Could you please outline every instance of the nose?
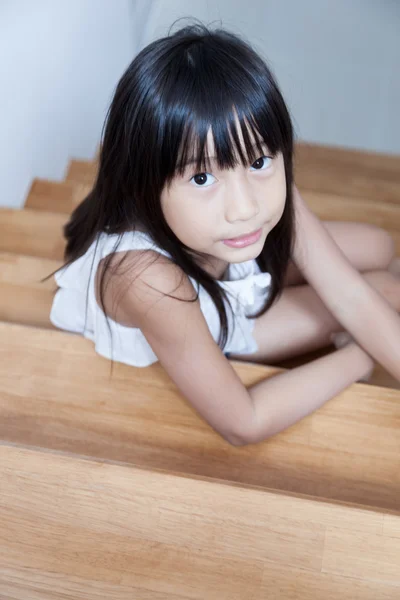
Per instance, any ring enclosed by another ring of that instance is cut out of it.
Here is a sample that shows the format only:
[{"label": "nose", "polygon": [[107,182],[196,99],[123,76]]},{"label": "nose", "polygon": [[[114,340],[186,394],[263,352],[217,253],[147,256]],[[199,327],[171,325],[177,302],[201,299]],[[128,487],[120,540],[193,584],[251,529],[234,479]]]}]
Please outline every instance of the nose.
[{"label": "nose", "polygon": [[253,191],[245,183],[236,183],[235,185],[231,185],[227,191],[227,199],[225,205],[225,218],[227,222],[234,223],[237,221],[250,221],[256,217],[259,212],[259,205]]}]

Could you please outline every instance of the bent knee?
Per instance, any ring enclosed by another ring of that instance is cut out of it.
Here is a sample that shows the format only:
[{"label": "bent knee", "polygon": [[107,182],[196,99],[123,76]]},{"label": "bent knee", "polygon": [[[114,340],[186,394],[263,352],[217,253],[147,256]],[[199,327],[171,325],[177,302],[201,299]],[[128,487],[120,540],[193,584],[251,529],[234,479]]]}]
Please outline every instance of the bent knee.
[{"label": "bent knee", "polygon": [[387,268],[395,256],[396,254],[396,244],[391,234],[386,230],[378,226],[372,224],[368,226],[370,228],[373,239],[371,239],[371,244],[374,248],[377,265],[377,268]]}]

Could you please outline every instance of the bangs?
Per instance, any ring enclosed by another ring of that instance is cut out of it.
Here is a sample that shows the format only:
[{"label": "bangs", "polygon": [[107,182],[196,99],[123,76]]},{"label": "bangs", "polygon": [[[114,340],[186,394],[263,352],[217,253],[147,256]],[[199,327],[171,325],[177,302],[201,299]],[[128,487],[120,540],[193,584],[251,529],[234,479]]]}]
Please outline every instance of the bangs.
[{"label": "bangs", "polygon": [[[182,135],[178,145],[178,150],[171,166],[171,180],[175,175],[183,176],[188,168],[197,172],[212,171],[212,165],[217,164],[220,170],[233,169],[240,163],[244,166],[251,164],[259,157],[265,155],[275,158],[278,153],[284,149],[283,137],[278,126],[278,119],[269,113],[268,117],[262,109],[256,116],[249,110],[248,106],[243,107],[234,105],[228,114],[219,111],[207,121],[200,115],[195,115],[194,111],[190,111],[190,119],[186,120],[186,125],[182,129]],[[207,148],[207,136],[210,132],[214,151],[210,154]],[[242,138],[242,144],[237,127],[239,122]]]}]

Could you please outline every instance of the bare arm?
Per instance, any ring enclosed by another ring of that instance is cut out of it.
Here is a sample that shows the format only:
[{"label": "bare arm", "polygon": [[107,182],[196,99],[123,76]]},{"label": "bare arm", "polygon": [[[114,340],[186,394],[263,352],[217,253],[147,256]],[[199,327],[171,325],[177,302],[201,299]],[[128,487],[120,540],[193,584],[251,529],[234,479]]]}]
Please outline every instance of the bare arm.
[{"label": "bare arm", "polygon": [[254,409],[254,423],[250,439],[251,443],[256,443],[285,429],[311,413],[356,381],[360,379],[370,371],[374,363],[370,357],[356,344],[352,342],[340,350],[306,364],[257,383],[249,389]]},{"label": "bare arm", "polygon": [[329,309],[344,327],[364,349],[369,354],[387,369],[396,379],[400,382],[400,317],[390,305],[365,279],[350,263],[320,221],[308,208],[296,187],[294,187],[293,198],[295,206],[297,226],[297,237],[294,254],[294,261],[307,280],[313,287]]},{"label": "bare arm", "polygon": [[360,285],[358,298],[350,306],[343,308],[338,317],[346,330],[350,332],[357,342],[389,372],[400,382],[400,317],[383,297],[363,279],[364,285]]},{"label": "bare arm", "polygon": [[[261,441],[293,424],[316,409],[349,385],[364,376],[371,367],[372,362],[369,356],[354,343],[314,362],[274,376],[246,389],[239,377],[212,337],[200,308],[199,302],[180,302],[165,294],[192,300],[197,294],[186,277],[182,279],[178,268],[163,259],[139,272],[134,284],[121,300],[127,318],[131,315],[136,325],[140,327],[164,368],[186,399],[211,427],[232,445],[242,445]],[[124,268],[128,281],[132,281],[133,273]]]}]

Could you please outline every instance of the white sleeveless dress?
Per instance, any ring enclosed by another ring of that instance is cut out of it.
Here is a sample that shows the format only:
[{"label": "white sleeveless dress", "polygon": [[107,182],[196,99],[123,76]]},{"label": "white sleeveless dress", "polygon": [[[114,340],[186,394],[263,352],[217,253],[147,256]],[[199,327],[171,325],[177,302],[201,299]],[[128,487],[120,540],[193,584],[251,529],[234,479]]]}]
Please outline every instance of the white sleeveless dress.
[{"label": "white sleeveless dress", "polygon": [[[144,367],[158,361],[157,357],[139,328],[124,326],[107,317],[112,333],[111,340],[106,317],[96,300],[95,293],[95,276],[99,262],[115,250],[115,245],[119,236],[115,234],[100,233],[96,250],[96,239],[84,255],[55,274],[55,280],[60,289],[56,292],[51,309],[50,320],[58,328],[83,335],[94,342],[96,352],[104,357],[138,367]],[[247,315],[255,314],[265,303],[271,287],[271,275],[260,271],[255,259],[239,263],[229,264],[226,279],[217,281],[227,292],[234,312],[234,324],[230,308],[226,305],[229,330],[228,339],[224,349],[224,353],[246,354],[255,352],[258,348],[252,334],[255,323],[255,319],[248,319]],[[214,340],[218,343],[220,324],[217,310],[206,290],[190,277],[195,290],[199,295],[200,306]],[[154,250],[170,258],[169,253],[157,246],[146,233],[137,231],[124,233],[117,251],[140,250]]]}]

